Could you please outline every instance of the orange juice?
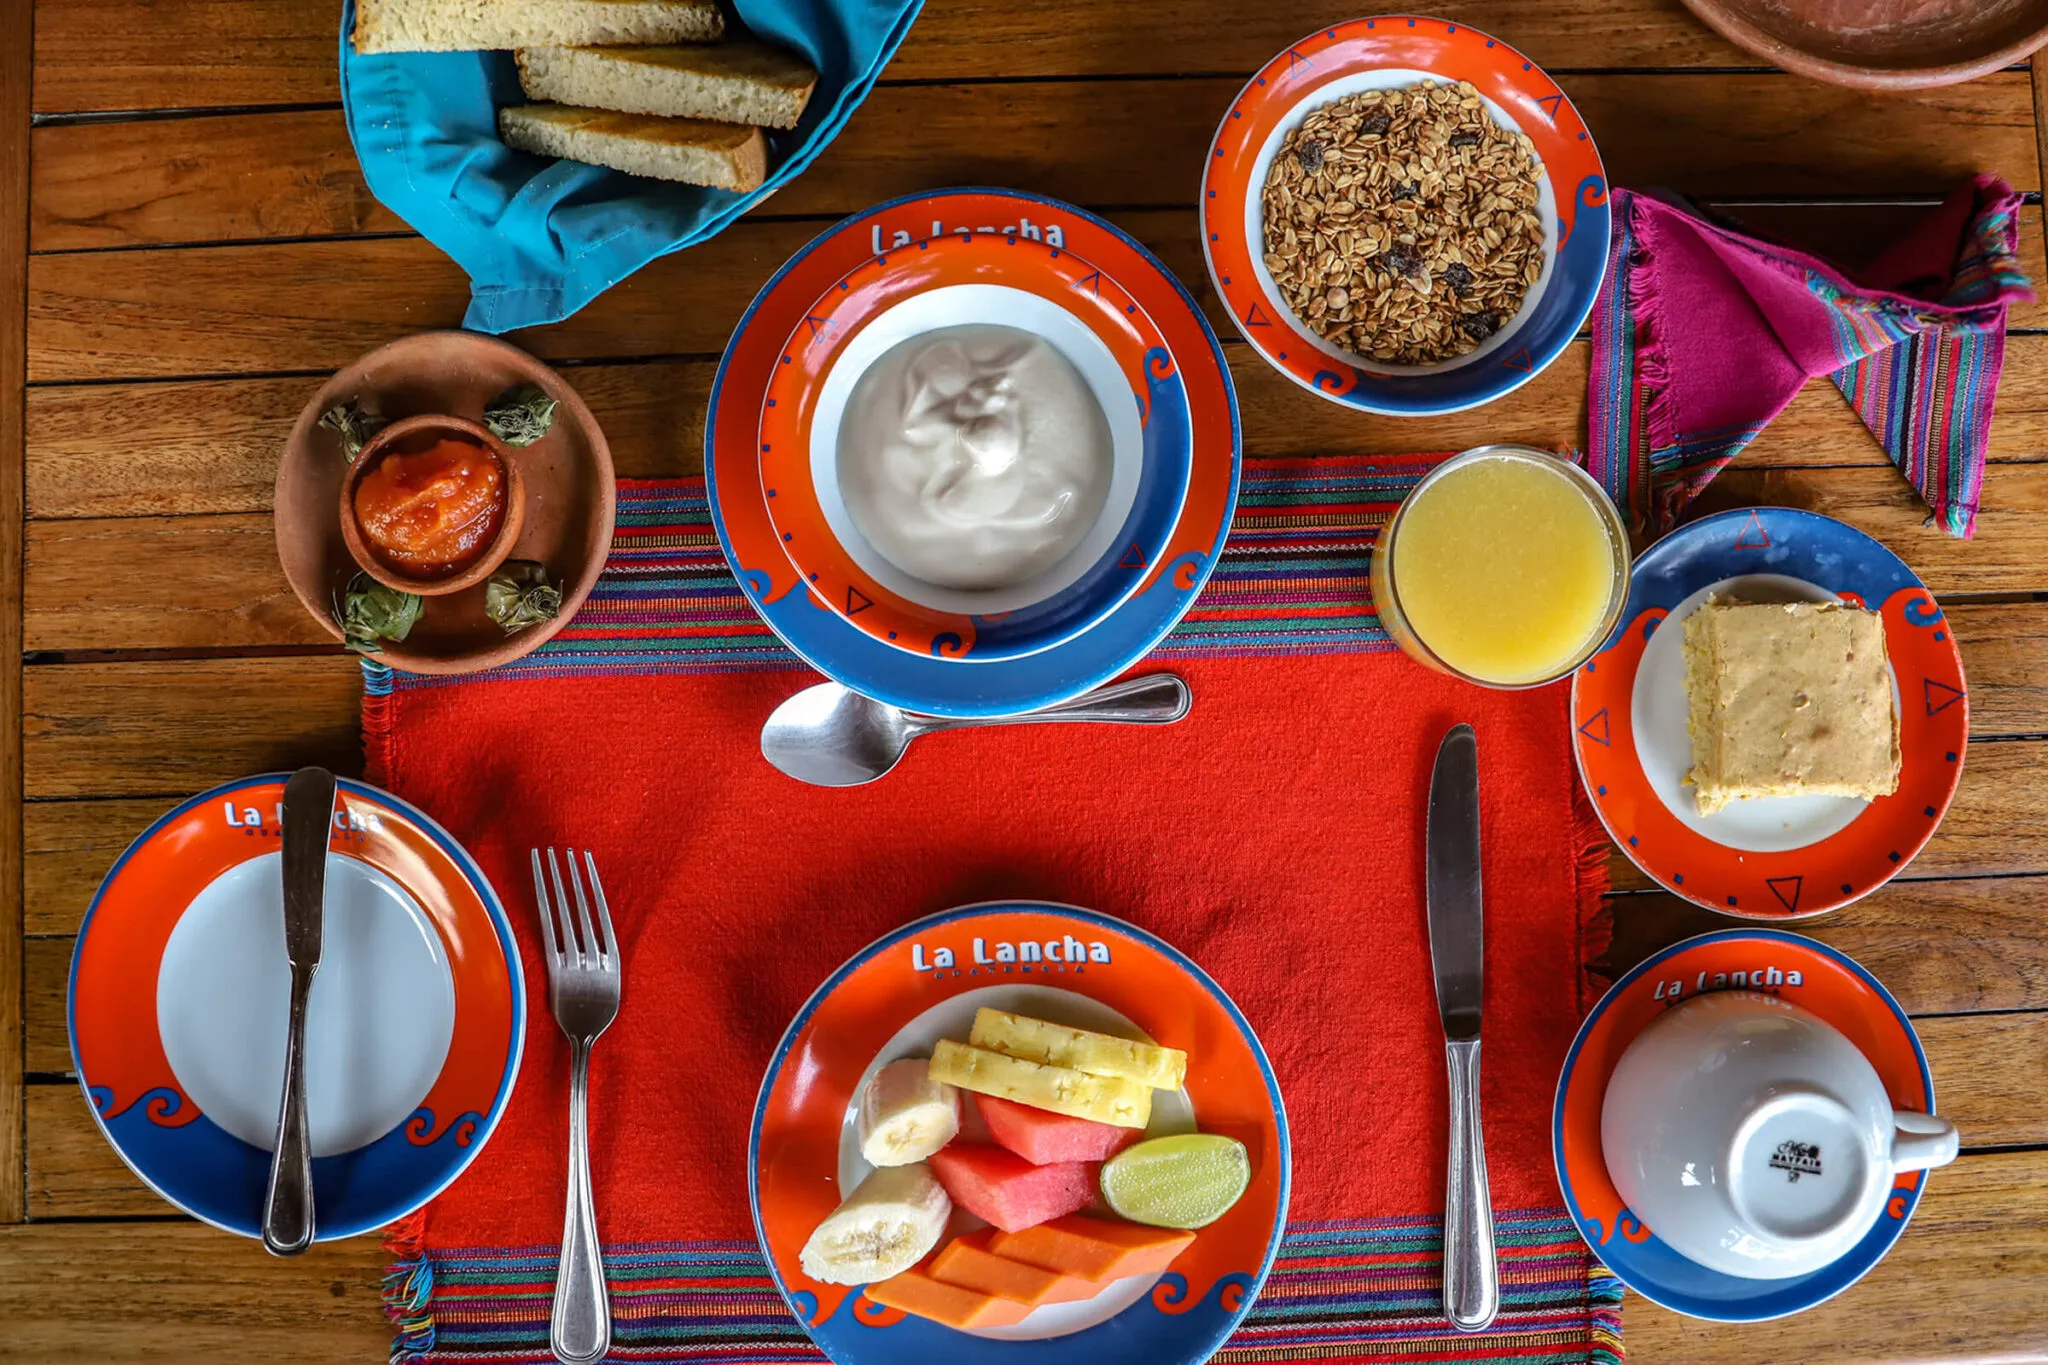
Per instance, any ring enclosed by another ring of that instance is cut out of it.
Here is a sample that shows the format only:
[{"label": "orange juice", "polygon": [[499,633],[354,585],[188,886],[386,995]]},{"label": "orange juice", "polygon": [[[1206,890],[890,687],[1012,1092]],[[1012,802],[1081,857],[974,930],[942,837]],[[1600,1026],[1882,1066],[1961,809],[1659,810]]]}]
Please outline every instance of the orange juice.
[{"label": "orange juice", "polygon": [[1626,589],[1627,553],[1618,517],[1598,485],[1574,466],[1538,451],[1489,446],[1447,462],[1414,488],[1384,535],[1373,565],[1376,604],[1398,642],[1430,663],[1492,686],[1526,686],[1562,676],[1580,664],[1610,629]]}]

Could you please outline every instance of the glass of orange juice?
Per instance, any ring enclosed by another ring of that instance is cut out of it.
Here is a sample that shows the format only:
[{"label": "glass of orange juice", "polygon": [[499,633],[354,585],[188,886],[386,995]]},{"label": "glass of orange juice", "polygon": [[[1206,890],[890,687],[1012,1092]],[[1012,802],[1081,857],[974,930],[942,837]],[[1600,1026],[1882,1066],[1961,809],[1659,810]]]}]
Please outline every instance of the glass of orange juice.
[{"label": "glass of orange juice", "polygon": [[1433,469],[1410,491],[1382,532],[1372,555],[1370,577],[1376,611],[1401,649],[1431,667],[1489,687],[1520,688],[1545,684],[1570,674],[1603,644],[1618,620],[1628,594],[1630,554],[1626,527],[1602,487],[1578,465],[1537,449],[1513,445],[1489,445],[1464,452]]}]

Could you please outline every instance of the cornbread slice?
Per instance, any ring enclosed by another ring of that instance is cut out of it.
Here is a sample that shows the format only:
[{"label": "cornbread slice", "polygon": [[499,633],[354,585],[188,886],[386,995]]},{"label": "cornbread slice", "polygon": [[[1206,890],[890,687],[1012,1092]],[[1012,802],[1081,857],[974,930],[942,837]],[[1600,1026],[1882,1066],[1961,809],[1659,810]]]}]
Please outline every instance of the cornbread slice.
[{"label": "cornbread slice", "polygon": [[724,20],[713,0],[359,0],[352,38],[357,53],[488,50],[559,44],[597,45],[713,42],[723,34]]},{"label": "cornbread slice", "polygon": [[604,166],[631,174],[743,192],[759,188],[766,176],[766,146],[760,128],[696,119],[675,119],[552,104],[507,107],[499,111],[500,134],[507,144],[520,150]]},{"label": "cornbread slice", "polygon": [[817,82],[817,73],[799,58],[780,48],[747,39],[714,44],[629,47],[527,47],[516,52],[522,87],[530,99],[644,114],[707,119],[785,129],[796,126]]},{"label": "cornbread slice", "polygon": [[1896,791],[1900,772],[1898,721],[1887,667],[1883,621],[1878,614],[1833,603],[1748,603],[1709,601],[1686,619],[1683,638],[1693,762],[1689,777],[1700,813],[1711,814],[1739,798],[1796,795],[1836,795],[1870,799]]}]

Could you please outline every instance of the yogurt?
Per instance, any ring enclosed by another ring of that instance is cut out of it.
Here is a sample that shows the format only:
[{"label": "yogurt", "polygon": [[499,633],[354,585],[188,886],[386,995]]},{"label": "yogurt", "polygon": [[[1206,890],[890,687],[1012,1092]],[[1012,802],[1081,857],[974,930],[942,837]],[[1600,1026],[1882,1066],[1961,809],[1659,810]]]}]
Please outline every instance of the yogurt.
[{"label": "yogurt", "polygon": [[1099,403],[1079,371],[1064,355],[1033,332],[1001,325],[977,324],[934,329],[899,343],[876,359],[855,384],[842,414],[837,447],[838,487],[850,518],[876,551],[905,573],[930,584],[958,590],[991,590],[1027,582],[1061,561],[1094,527],[1109,493],[1113,464],[1111,430]]}]

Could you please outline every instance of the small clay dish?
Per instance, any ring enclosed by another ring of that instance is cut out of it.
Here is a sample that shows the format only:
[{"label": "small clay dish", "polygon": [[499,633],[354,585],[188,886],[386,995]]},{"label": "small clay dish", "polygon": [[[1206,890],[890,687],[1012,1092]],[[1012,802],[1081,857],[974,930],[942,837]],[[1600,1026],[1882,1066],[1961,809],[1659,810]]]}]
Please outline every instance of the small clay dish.
[{"label": "small clay dish", "polygon": [[1682,0],[1695,15],[1732,42],[1794,74],[1849,87],[1886,90],[1923,88],[1967,81],[2021,62],[2048,40],[2048,0]]},{"label": "small clay dish", "polygon": [[[379,576],[380,580],[424,597],[422,614],[404,641],[386,641],[374,660],[396,669],[419,674],[467,674],[510,662],[535,651],[573,618],[596,584],[611,543],[615,510],[614,472],[607,443],[588,407],[560,375],[516,346],[474,332],[446,331],[413,335],[372,351],[334,375],[307,402],[287,441],[279,467],[274,506],[278,558],[297,598],[330,639],[343,638],[335,613],[348,583],[372,556],[352,552],[343,530],[353,519],[342,489],[377,451],[375,438],[353,465],[344,456],[338,434],[320,425],[322,413],[349,400],[392,423],[377,439],[401,440],[409,419],[437,423],[482,439],[481,415],[492,400],[520,383],[534,383],[557,402],[552,426],[539,441],[511,452],[507,467],[507,524],[489,554],[463,574],[467,587],[446,579],[427,586]],[[483,609],[489,566],[509,561],[538,561],[564,594],[557,617],[508,635]]]},{"label": "small clay dish", "polygon": [[[425,597],[453,593],[485,581],[506,560],[522,529],[525,507],[525,484],[514,453],[485,426],[469,419],[442,414],[423,414],[391,423],[370,439],[341,482],[339,514],[343,541],[355,562],[381,584]],[[414,577],[395,569],[364,539],[354,506],[356,493],[364,475],[386,456],[450,436],[481,446],[496,458],[503,473],[501,518],[493,539],[478,558],[458,572],[430,578]]]}]

